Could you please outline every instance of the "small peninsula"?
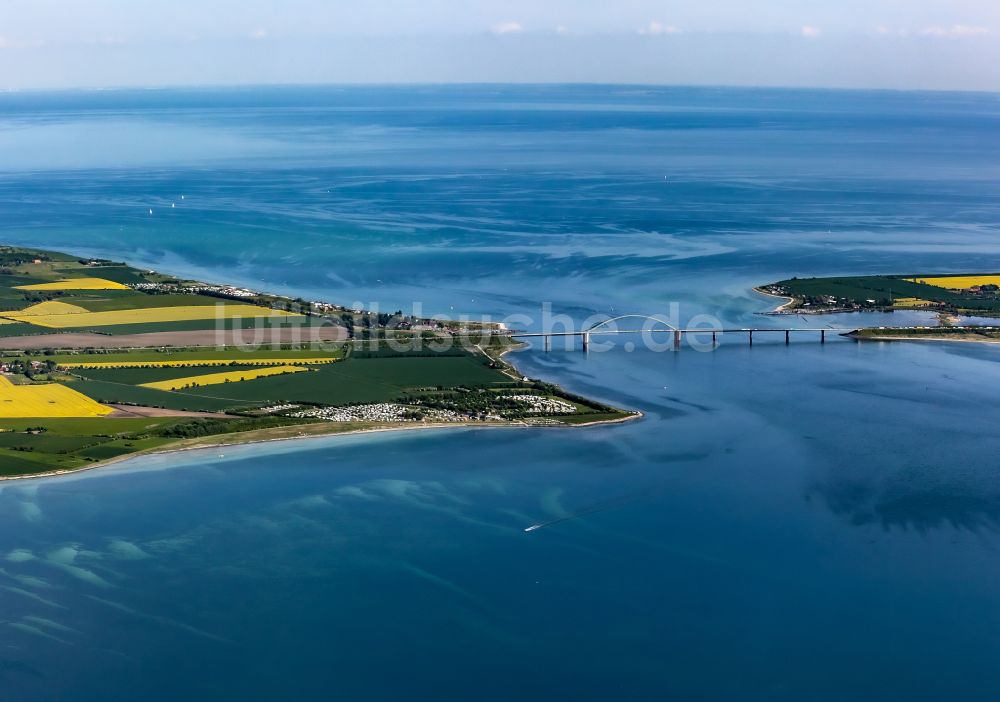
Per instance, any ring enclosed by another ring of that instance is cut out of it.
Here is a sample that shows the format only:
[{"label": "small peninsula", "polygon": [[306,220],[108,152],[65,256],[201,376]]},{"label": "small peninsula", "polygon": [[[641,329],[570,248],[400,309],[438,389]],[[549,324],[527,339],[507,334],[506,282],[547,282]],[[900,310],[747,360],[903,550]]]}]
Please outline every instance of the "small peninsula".
[{"label": "small peninsula", "polygon": [[919,274],[833,277],[793,278],[757,287],[756,292],[785,300],[776,309],[763,314],[780,315],[813,315],[852,312],[891,312],[901,310],[917,310],[937,313],[941,324],[937,326],[867,327],[857,329],[844,335],[859,341],[950,341],[990,343],[1000,342],[1000,325],[961,325],[961,316],[1000,317],[1000,273],[968,273],[964,274]]},{"label": "small peninsula", "polygon": [[836,277],[793,278],[760,286],[755,290],[766,295],[785,298],[786,302],[769,314],[822,314],[865,311],[922,310],[952,315],[1000,316],[1000,273],[940,275],[915,274]]},{"label": "small peninsula", "polygon": [[138,454],[350,432],[444,426],[578,426],[623,421],[640,416],[568,392],[556,385],[524,377],[502,357],[519,345],[501,325],[434,320],[345,308],[329,302],[295,299],[227,285],[183,279],[105,259],[79,258],[64,253],[0,246],[0,479],[59,474],[93,467]]}]

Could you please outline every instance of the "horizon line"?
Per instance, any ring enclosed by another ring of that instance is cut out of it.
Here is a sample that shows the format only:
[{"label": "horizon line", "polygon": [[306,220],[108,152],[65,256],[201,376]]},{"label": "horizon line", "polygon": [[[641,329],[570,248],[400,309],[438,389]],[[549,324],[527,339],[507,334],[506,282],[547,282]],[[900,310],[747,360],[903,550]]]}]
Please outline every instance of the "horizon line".
[{"label": "horizon line", "polygon": [[217,90],[303,88],[356,88],[505,87],[537,87],[541,88],[564,87],[619,87],[663,89],[739,90],[756,91],[887,93],[982,95],[1000,95],[1000,89],[937,88],[832,86],[781,84],[680,83],[652,83],[644,81],[459,81],[379,81],[337,82],[315,81],[220,83],[184,83],[157,85],[130,84],[82,86],[36,87],[0,87],[0,94],[33,93],[80,93],[146,91]]}]

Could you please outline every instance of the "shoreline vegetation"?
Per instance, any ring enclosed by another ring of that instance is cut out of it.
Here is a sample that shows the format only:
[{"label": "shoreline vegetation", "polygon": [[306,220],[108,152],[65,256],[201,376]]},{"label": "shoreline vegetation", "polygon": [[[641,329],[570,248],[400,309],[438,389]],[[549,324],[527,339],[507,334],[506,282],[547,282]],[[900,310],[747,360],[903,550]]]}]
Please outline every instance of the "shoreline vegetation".
[{"label": "shoreline vegetation", "polygon": [[448,428],[583,427],[637,420],[643,413],[615,408],[520,373],[504,356],[524,346],[501,324],[415,318],[399,312],[385,314],[174,277],[102,259],[80,259],[64,253],[0,246],[0,350],[0,424],[0,480],[52,477],[118,464],[131,458],[255,443],[377,432]]},{"label": "shoreline vegetation", "polygon": [[[857,341],[940,341],[974,343],[1000,343],[1000,318],[997,325],[961,325],[961,315],[1000,316],[1000,274],[966,274],[943,276],[904,275],[790,279],[753,288],[754,292],[786,301],[764,315],[816,315],[841,313],[892,312],[898,310],[917,310],[937,313],[940,326],[864,327],[842,334]],[[904,293],[911,296],[899,296],[895,293]]]},{"label": "shoreline vegetation", "polygon": [[1000,326],[994,327],[973,326],[965,327],[943,327],[936,327],[865,328],[849,332],[845,336],[860,341],[928,341],[1000,344]]},{"label": "shoreline vegetation", "polygon": [[792,314],[827,314],[870,311],[884,312],[921,310],[952,316],[958,315],[988,317],[1000,317],[1000,273],[936,275],[917,274],[793,278],[758,286],[753,289],[763,295],[785,299],[785,303],[765,314],[771,315]]},{"label": "shoreline vegetation", "polygon": [[320,425],[308,425],[308,430],[297,425],[298,433],[283,436],[278,429],[245,432],[212,436],[206,441],[196,439],[176,442],[165,447],[132,453],[73,468],[30,474],[0,475],[0,482],[69,476],[126,463],[138,458],[204,451],[209,451],[242,446],[280,442],[308,441],[312,439],[396,432],[412,432],[447,429],[517,429],[532,428],[563,429],[586,428],[601,425],[617,424],[640,419],[645,416],[641,411],[635,410],[617,417],[576,424],[540,425],[521,422],[489,423],[485,422],[406,424],[373,424],[369,426],[348,426],[331,423]]},{"label": "shoreline vegetation", "polygon": [[785,302],[779,305],[772,310],[763,314],[779,314],[783,313],[796,303],[796,299],[793,297],[778,294],[768,291],[761,286],[757,286],[752,288],[753,291],[764,296],[784,300]]}]

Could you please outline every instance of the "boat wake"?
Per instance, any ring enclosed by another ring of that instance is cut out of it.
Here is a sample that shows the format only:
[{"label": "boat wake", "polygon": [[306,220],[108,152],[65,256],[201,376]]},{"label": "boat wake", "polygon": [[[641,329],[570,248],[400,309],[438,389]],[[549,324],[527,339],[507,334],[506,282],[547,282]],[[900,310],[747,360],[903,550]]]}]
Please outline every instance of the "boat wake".
[{"label": "boat wake", "polygon": [[579,510],[567,515],[535,524],[523,529],[525,533],[531,532],[594,514],[618,508],[652,495],[649,491],[638,491],[610,500],[601,502]]}]

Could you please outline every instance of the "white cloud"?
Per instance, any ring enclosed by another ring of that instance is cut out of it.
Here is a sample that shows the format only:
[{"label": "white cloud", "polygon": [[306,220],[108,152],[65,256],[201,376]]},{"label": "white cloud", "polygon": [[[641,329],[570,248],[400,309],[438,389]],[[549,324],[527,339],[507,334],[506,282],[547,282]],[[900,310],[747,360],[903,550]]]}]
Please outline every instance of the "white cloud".
[{"label": "white cloud", "polygon": [[989,35],[992,33],[988,28],[980,26],[956,25],[949,27],[934,26],[926,29],[921,33],[926,36],[946,38],[957,38],[980,37]]},{"label": "white cloud", "polygon": [[559,35],[564,35],[568,34],[570,30],[564,25],[559,24],[554,28],[554,32]]},{"label": "white cloud", "polygon": [[908,31],[904,29],[893,29],[883,25],[881,25],[875,28],[874,33],[879,36],[890,37],[905,37],[909,35]]},{"label": "white cloud", "polygon": [[654,20],[649,22],[646,26],[638,30],[638,33],[644,35],[668,35],[680,33],[680,29],[671,25],[665,25],[659,21]]},{"label": "white cloud", "polygon": [[265,39],[268,35],[267,31],[261,28],[254,31],[250,34],[250,38],[257,40]]},{"label": "white cloud", "polygon": [[505,21],[493,25],[490,30],[493,34],[498,35],[516,34],[524,31],[524,29],[520,22],[514,21]]},{"label": "white cloud", "polygon": [[802,37],[809,38],[816,38],[822,35],[822,31],[819,27],[808,25],[801,27],[800,32]]}]

